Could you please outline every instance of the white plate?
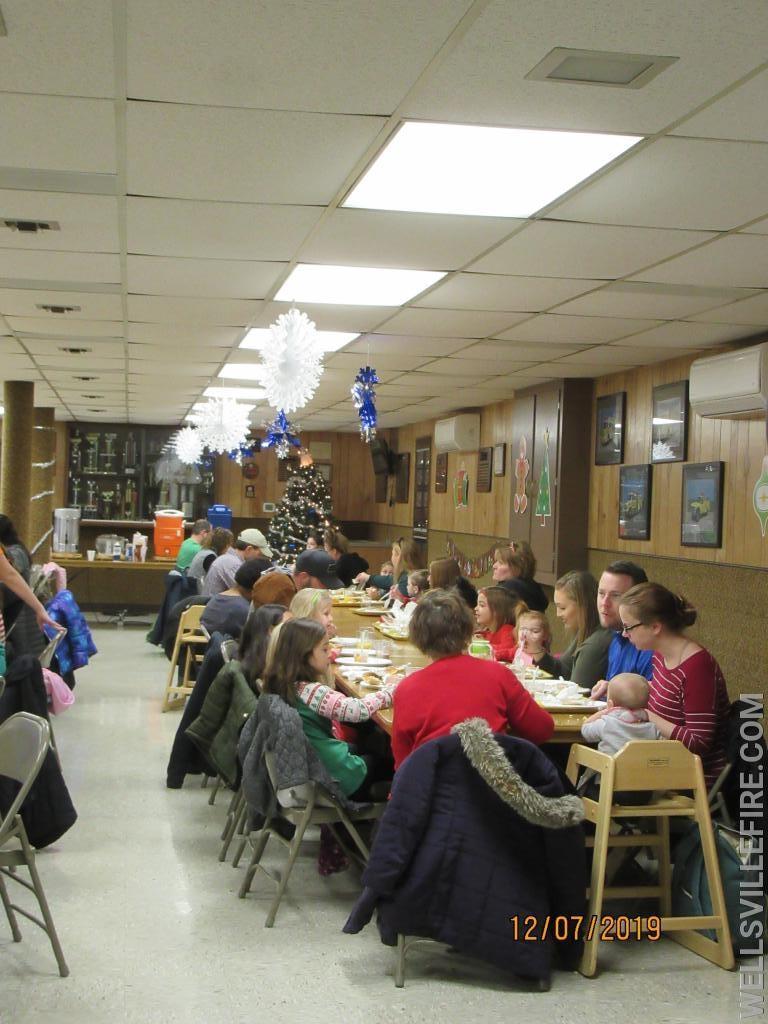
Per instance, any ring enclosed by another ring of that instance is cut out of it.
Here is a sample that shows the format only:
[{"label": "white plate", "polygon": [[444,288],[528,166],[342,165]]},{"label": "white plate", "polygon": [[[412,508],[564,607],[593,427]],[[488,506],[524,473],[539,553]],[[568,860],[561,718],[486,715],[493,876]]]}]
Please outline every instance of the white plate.
[{"label": "white plate", "polygon": [[372,655],[368,656],[365,662],[356,661],[354,657],[350,656],[341,656],[336,660],[336,664],[354,666],[359,667],[364,669],[368,668],[381,667],[392,665],[392,660],[387,658],[377,657]]},{"label": "white plate", "polygon": [[382,606],[377,608],[363,607],[353,609],[353,614],[364,616],[373,616],[380,617],[386,610],[384,606]]},{"label": "white plate", "polygon": [[605,707],[605,702],[600,701],[582,700],[572,698],[564,698],[561,702],[550,696],[540,696],[537,701],[541,707],[550,710],[559,710],[594,711],[599,710]]},{"label": "white plate", "polygon": [[347,647],[355,647],[359,642],[359,637],[343,637],[337,636],[332,638],[331,642],[332,646]]}]

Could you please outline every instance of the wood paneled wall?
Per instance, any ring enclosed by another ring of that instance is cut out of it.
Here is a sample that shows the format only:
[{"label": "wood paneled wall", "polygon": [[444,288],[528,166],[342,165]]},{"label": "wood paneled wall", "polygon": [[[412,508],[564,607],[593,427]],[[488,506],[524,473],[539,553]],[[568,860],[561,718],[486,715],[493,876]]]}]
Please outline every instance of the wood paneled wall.
[{"label": "wood paneled wall", "polygon": [[[753,487],[761,472],[762,460],[767,451],[765,422],[756,420],[705,419],[689,413],[687,462],[724,461],[723,524],[723,543],[720,549],[685,547],[680,544],[682,463],[653,465],[651,534],[649,541],[619,540],[618,533],[619,466],[592,466],[590,472],[589,548],[729,565],[768,567],[768,538],[762,538],[759,522],[752,508]],[[625,390],[626,396],[624,462],[629,465],[649,463],[651,446],[651,399],[653,386],[688,379],[692,357],[688,356],[660,364],[600,378],[595,383],[595,397]]]}]

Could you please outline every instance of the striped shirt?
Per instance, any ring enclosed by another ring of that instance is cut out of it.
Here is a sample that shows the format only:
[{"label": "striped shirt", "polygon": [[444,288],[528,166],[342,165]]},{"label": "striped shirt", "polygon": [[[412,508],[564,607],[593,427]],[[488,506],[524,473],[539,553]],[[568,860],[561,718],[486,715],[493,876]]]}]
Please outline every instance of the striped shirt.
[{"label": "striped shirt", "polygon": [[367,721],[377,712],[392,705],[393,693],[392,688],[384,687],[373,693],[362,698],[357,698],[346,696],[323,683],[297,683],[297,695],[304,704],[321,717],[335,721],[350,723],[358,723]]},{"label": "striped shirt", "polygon": [[701,649],[686,659],[676,668],[667,668],[660,653],[654,652],[648,709],[675,726],[670,738],[681,741],[685,747],[702,758],[705,780],[708,787],[712,785],[726,763],[725,734],[730,703],[724,679],[719,665],[708,651]]}]

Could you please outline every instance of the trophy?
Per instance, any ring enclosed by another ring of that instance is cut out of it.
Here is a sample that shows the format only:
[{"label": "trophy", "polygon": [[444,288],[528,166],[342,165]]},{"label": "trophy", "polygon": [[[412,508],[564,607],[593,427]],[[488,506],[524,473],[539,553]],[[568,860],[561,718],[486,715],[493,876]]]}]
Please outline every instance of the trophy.
[{"label": "trophy", "polygon": [[113,433],[108,433],[104,435],[105,451],[100,455],[103,462],[103,473],[110,474],[114,472],[115,460],[116,453],[115,446],[117,435]]},{"label": "trophy", "polygon": [[114,490],[106,490],[101,492],[101,500],[103,512],[103,517],[108,520],[112,518],[112,514],[115,496]]},{"label": "trophy", "polygon": [[99,459],[99,435],[94,433],[86,435],[85,439],[87,444],[84,470],[88,473],[98,473],[99,469],[98,463]]},{"label": "trophy", "polygon": [[80,500],[81,482],[76,478],[71,478],[71,494],[72,498],[71,503],[74,506],[80,506]]},{"label": "trophy", "polygon": [[73,434],[70,441],[70,468],[73,473],[80,472],[82,465],[82,441],[84,440],[77,429]]}]

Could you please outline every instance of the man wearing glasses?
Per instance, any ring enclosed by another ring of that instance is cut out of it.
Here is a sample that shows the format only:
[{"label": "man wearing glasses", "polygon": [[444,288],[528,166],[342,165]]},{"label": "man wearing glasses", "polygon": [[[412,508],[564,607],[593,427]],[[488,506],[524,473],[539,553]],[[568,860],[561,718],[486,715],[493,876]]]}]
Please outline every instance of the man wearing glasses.
[{"label": "man wearing glasses", "polygon": [[616,675],[626,672],[637,673],[650,679],[652,674],[652,651],[639,651],[632,644],[629,637],[632,627],[627,630],[623,629],[619,613],[620,598],[636,584],[647,582],[647,575],[641,567],[629,560],[612,562],[601,575],[598,586],[597,605],[601,626],[614,631],[608,652],[606,678],[597,682],[591,692],[592,698],[601,699],[605,697],[609,680]]}]

